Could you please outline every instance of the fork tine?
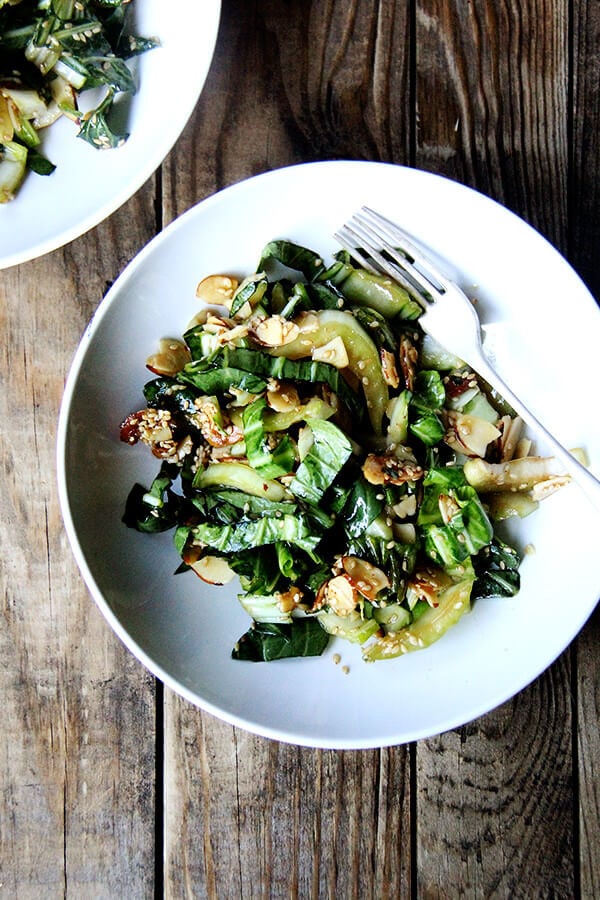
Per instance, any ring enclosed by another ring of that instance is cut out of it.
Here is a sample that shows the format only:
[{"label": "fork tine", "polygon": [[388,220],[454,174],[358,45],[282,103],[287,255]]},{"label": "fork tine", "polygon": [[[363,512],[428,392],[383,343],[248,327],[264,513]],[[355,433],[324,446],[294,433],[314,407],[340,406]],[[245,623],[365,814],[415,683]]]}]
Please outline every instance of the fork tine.
[{"label": "fork tine", "polygon": [[[374,267],[372,261],[404,287],[412,298],[423,304],[430,303],[444,294],[447,288],[443,281],[424,267],[419,267],[415,260],[418,256],[420,262],[427,257],[419,252],[405,232],[384,217],[367,207],[363,207],[359,212],[353,215],[335,235],[339,243],[361,264],[371,271],[377,271]],[[437,272],[434,265],[433,272]]]},{"label": "fork tine", "polygon": [[411,261],[398,252],[398,247],[390,243],[380,227],[375,227],[358,213],[354,215],[346,227],[355,236],[381,268],[402,284],[412,297],[421,302],[432,302],[431,290],[438,287],[428,280],[413,266]]},{"label": "fork tine", "polygon": [[370,218],[378,229],[383,229],[389,240],[394,242],[396,249],[401,249],[404,255],[429,282],[439,290],[447,290],[451,284],[449,280],[444,277],[440,270],[440,266],[421,248],[417,245],[411,234],[396,223],[369,207],[363,206],[357,215]]},{"label": "fork tine", "polygon": [[[384,256],[378,247],[373,245],[371,241],[363,234],[353,228],[350,223],[346,223],[334,236],[337,240],[351,255],[357,261],[369,271],[380,276],[383,271],[407,290],[411,297],[422,305],[425,300],[422,289],[409,279],[399,267]],[[364,248],[368,253],[368,258],[360,251]],[[373,265],[373,261],[377,262],[377,267]]]},{"label": "fork tine", "polygon": [[379,272],[366,257],[362,254],[360,250],[356,245],[355,238],[357,237],[347,225],[342,225],[334,236],[338,243],[364,268],[368,271],[374,274],[380,274]]},{"label": "fork tine", "polygon": [[[341,237],[345,237],[344,248],[363,266],[365,262],[369,270],[378,274],[383,271],[400,284],[414,299],[423,304],[424,300],[422,287],[408,278],[403,269],[381,253],[382,245],[386,242],[381,238],[377,237],[373,238],[361,227],[361,222],[354,217],[345,224],[335,236],[342,244]],[[375,267],[361,252],[362,247],[366,250],[371,260],[375,260],[379,268]]]}]

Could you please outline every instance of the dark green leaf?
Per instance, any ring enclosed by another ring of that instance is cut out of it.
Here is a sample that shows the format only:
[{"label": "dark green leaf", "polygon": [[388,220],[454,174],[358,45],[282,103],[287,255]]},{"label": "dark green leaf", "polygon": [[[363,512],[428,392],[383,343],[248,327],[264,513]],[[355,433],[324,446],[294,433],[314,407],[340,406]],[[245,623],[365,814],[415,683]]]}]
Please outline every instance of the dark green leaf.
[{"label": "dark green leaf", "polygon": [[415,384],[412,396],[410,402],[410,407],[416,411],[425,413],[437,410],[441,408],[445,401],[445,390],[440,373],[436,370],[426,370],[418,373],[415,380]]},{"label": "dark green leaf", "polygon": [[380,486],[372,485],[361,477],[355,481],[348,495],[340,514],[340,520],[347,533],[353,537],[359,537],[364,534],[373,521],[381,514],[385,501]]},{"label": "dark green leaf", "polygon": [[313,281],[325,268],[322,258],[313,251],[289,241],[281,240],[276,240],[268,243],[262,252],[257,271],[261,272],[269,269],[271,260],[275,260],[290,270],[302,272],[308,281]]},{"label": "dark green leaf", "polygon": [[119,146],[127,140],[128,134],[119,134],[113,131],[108,123],[107,116],[112,105],[113,94],[110,88],[108,95],[99,107],[84,118],[77,136],[89,143],[97,149],[111,149]]},{"label": "dark green leaf", "polygon": [[313,442],[302,462],[297,469],[294,477],[289,486],[294,495],[313,505],[319,504],[324,493],[329,488],[351,454],[352,448],[349,440],[339,428],[329,421],[311,420],[309,424],[313,437]]},{"label": "dark green leaf", "polygon": [[266,389],[266,383],[263,379],[244,370],[231,367],[206,368],[201,361],[188,363],[178,375],[179,380],[193,385],[204,394],[211,395],[228,392],[232,386],[253,393],[260,393]]},{"label": "dark green leaf", "polygon": [[267,662],[280,659],[321,655],[329,642],[329,636],[316,619],[305,618],[299,619],[288,625],[280,625],[265,623],[256,623],[239,640],[232,653],[233,659],[257,662],[263,661]]},{"label": "dark green leaf", "polygon": [[477,578],[473,586],[472,599],[487,597],[508,597],[515,596],[520,588],[519,557],[516,551],[511,547],[497,538],[495,538],[490,545],[482,550],[473,560],[475,570]]},{"label": "dark green leaf", "polygon": [[244,437],[248,462],[267,479],[276,478],[290,473],[293,469],[296,459],[295,449],[288,435],[284,435],[274,449],[268,449],[262,417],[268,403],[264,397],[260,397],[244,408],[242,417]]},{"label": "dark green leaf", "polygon": [[175,476],[168,465],[163,465],[158,476],[153,481],[149,490],[139,484],[135,484],[128,496],[122,521],[129,527],[144,533],[157,533],[172,529],[177,523],[178,513],[180,509],[181,499],[170,490]]},{"label": "dark green leaf", "polygon": [[360,423],[364,415],[364,405],[362,399],[349,386],[338,368],[328,364],[307,359],[288,359],[282,356],[273,356],[262,351],[245,348],[236,348],[224,351],[224,359],[228,364],[262,376],[314,384],[321,383],[327,384]]},{"label": "dark green leaf", "polygon": [[243,520],[234,525],[216,525],[208,523],[200,523],[193,528],[194,536],[199,542],[225,553],[232,554],[240,551],[284,541],[291,543],[310,554],[321,540],[321,535],[316,533],[304,514],[299,513],[295,515],[287,514],[273,519],[265,518],[257,520]]},{"label": "dark green leaf", "polygon": [[34,148],[29,148],[27,159],[27,165],[29,169],[39,175],[46,176],[50,175],[55,170],[56,166]]}]

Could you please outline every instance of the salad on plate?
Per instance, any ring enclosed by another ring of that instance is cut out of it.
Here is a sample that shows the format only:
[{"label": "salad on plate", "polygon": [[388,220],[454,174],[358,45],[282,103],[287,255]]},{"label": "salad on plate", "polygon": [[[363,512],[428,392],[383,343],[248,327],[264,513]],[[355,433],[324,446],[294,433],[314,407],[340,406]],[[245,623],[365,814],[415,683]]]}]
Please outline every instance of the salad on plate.
[{"label": "salad on plate", "polygon": [[[0,203],[13,200],[28,170],[41,175],[50,175],[56,166],[40,150],[42,139],[39,133],[64,115],[78,126],[77,135],[98,150],[119,147],[128,137],[119,121],[122,116],[122,100],[136,92],[135,77],[126,60],[157,46],[157,40],[136,36],[129,31],[126,12],[133,6],[133,0],[0,0]],[[89,89],[98,89],[91,107],[84,111],[80,110],[79,96]]]},{"label": "salad on plate", "polygon": [[327,263],[318,253],[287,240],[274,240],[264,248],[255,272],[240,280],[229,274],[208,275],[197,286],[202,307],[181,338],[164,337],[146,363],[153,376],[144,387],[144,406],[125,417],[119,435],[126,444],[145,444],[161,464],[151,485],[134,484],[125,506],[124,523],[148,534],[172,530],[181,562],[177,572],[191,571],[210,584],[240,583],[239,600],[252,622],[231,651],[235,659],[258,661],[322,654],[333,635],[360,645],[366,662],[393,658],[432,645],[482,597],[514,596],[520,588],[519,553],[498,535],[498,523],[512,515],[528,516],[543,498],[567,482],[553,459],[534,456],[520,419],[464,363],[424,334],[419,326],[420,306],[397,283],[359,267],[344,250]]}]

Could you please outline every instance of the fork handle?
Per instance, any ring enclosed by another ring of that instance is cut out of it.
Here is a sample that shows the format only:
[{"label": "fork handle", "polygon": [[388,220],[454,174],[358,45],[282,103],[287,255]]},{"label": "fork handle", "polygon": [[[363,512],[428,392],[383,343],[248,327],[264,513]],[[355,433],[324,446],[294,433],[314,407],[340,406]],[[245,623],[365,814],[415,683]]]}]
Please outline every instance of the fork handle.
[{"label": "fork handle", "polygon": [[488,362],[481,351],[470,365],[511,405],[514,410],[531,428],[542,436],[550,448],[554,456],[561,461],[567,471],[582,490],[589,501],[600,511],[600,481],[565,448],[561,443],[557,441],[504,382]]}]

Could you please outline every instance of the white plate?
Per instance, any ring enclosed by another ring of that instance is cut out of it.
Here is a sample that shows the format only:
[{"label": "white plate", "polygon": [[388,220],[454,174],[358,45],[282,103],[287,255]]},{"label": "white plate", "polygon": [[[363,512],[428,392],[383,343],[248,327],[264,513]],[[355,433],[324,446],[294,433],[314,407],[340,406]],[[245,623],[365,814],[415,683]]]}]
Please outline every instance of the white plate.
[{"label": "white plate", "polygon": [[[396,660],[365,665],[356,646],[334,640],[322,658],[254,664],[230,660],[230,649],[249,624],[230,587],[208,588],[193,574],[172,575],[179,561],[169,535],[145,536],[127,529],[120,521],[125,498],[134,480],[150,481],[158,467],[146,448],[121,445],[117,427],[126,414],[143,406],[141,387],[147,379],[145,360],[160,337],[180,334],[196,310],[195,285],[205,275],[218,272],[241,274],[253,272],[263,246],[270,238],[291,238],[327,255],[336,249],[331,234],[363,202],[400,221],[449,261],[449,268],[479,301],[482,320],[490,325],[498,368],[568,446],[585,446],[597,471],[600,460],[600,432],[594,423],[597,348],[600,344],[600,316],[591,296],[563,258],[524,222],[480,194],[431,174],[378,163],[326,162],[298,166],[267,173],[222,191],[183,215],[146,247],[122,274],[100,306],[78,349],[67,384],[59,425],[58,454],[60,496],[67,532],[88,588],[114,630],[137,657],[173,690],[224,720],[264,736],[314,747],[365,748],[397,744],[442,732],[485,713],[523,688],[548,666],[579,631],[596,603],[599,585],[597,562],[598,515],[574,485],[548,498],[533,516],[510,527],[510,536],[526,554],[522,566],[522,591],[513,599],[483,600],[433,647]],[[332,654],[341,653],[342,664],[335,666]]]},{"label": "white plate", "polygon": [[[160,38],[161,46],[140,56],[131,62],[139,87],[132,99],[127,126],[131,136],[121,148],[100,152],[76,136],[77,126],[63,118],[43,133],[42,152],[58,167],[50,177],[43,177],[29,173],[14,201],[0,205],[0,270],[47,253],[69,242],[103,221],[138,190],[165,158],[186,124],[205,82],[215,46],[220,14],[220,0],[168,0],[136,0],[134,30],[140,35]],[[83,108],[87,108],[85,92],[81,98]]]}]

